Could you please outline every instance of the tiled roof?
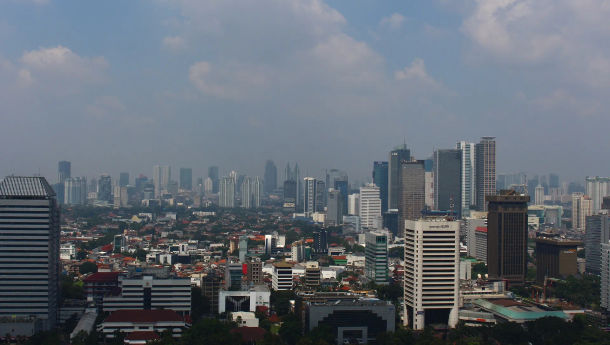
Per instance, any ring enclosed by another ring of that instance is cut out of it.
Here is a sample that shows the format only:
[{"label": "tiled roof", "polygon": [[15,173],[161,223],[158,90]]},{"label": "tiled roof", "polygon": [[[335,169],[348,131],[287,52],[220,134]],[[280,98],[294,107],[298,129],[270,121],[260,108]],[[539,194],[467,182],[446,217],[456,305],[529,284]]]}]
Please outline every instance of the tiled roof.
[{"label": "tiled roof", "polygon": [[179,314],[172,310],[118,310],[111,313],[109,317],[106,318],[104,322],[123,322],[146,323],[164,321],[185,321]]},{"label": "tiled roof", "polygon": [[118,280],[117,276],[121,273],[119,272],[98,272],[92,274],[86,278],[84,280],[85,283],[100,282],[111,282],[116,281]]},{"label": "tiled roof", "polygon": [[144,341],[155,340],[160,339],[159,335],[156,333],[152,331],[139,331],[135,332],[132,332],[128,334],[125,338],[125,340],[146,340]]},{"label": "tiled roof", "polygon": [[48,183],[44,177],[34,177],[12,176],[7,176],[0,184],[0,198],[8,199],[9,198],[46,198],[53,197],[56,195],[52,188]]}]

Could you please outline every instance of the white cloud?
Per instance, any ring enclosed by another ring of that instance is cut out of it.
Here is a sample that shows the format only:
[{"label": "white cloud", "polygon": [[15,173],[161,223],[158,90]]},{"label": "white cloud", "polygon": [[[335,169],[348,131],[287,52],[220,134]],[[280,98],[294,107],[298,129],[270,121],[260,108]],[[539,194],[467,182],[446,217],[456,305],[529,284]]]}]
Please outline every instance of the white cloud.
[{"label": "white cloud", "polygon": [[217,66],[212,66],[208,61],[201,61],[192,65],[189,70],[189,80],[204,94],[223,99],[229,99],[236,100],[249,98],[255,95],[260,95],[261,91],[266,87],[267,77],[260,67],[252,66],[248,66],[235,63],[224,64]]},{"label": "white cloud", "polygon": [[401,70],[395,71],[394,76],[396,80],[401,81],[411,81],[420,82],[426,85],[436,87],[440,86],[440,84],[430,76],[427,73],[424,61],[420,58],[415,58],[409,67],[407,66]]},{"label": "white cloud", "polygon": [[183,37],[179,36],[168,36],[163,39],[162,43],[164,48],[170,51],[174,52],[178,52],[184,50],[187,46],[186,40]]},{"label": "white cloud", "polygon": [[404,16],[398,13],[394,13],[390,15],[390,16],[382,18],[380,22],[380,26],[388,27],[391,29],[396,30],[400,28],[405,20]]}]

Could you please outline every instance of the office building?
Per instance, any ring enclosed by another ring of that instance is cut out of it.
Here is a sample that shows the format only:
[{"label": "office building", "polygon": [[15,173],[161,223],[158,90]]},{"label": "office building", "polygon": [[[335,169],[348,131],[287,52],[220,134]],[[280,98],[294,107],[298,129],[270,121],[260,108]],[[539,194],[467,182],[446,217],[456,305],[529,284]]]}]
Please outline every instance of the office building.
[{"label": "office building", "polygon": [[583,243],[578,241],[565,239],[543,233],[536,236],[536,280],[538,284],[544,284],[546,278],[553,278],[564,279],[569,276],[578,274],[577,263],[577,247]]},{"label": "office building", "polygon": [[263,283],[263,275],[262,268],[263,264],[259,258],[251,258],[247,263],[247,279],[250,284],[258,285]]},{"label": "office building", "polygon": [[272,287],[274,291],[291,290],[293,289],[293,281],[292,264],[285,262],[277,262],[273,264]]},{"label": "office building", "polygon": [[390,209],[382,215],[383,221],[383,228],[388,230],[391,234],[392,232],[393,237],[397,237],[399,233],[399,217],[398,210],[394,210]]},{"label": "office building", "polygon": [[424,176],[425,186],[424,188],[425,192],[425,196],[424,200],[426,209],[432,210],[436,210],[435,201],[435,190],[434,167],[434,158],[424,159],[424,170],[425,168]]},{"label": "office building", "polygon": [[160,198],[163,193],[167,192],[171,178],[171,170],[169,166],[154,165],[153,170],[153,181],[155,196],[155,198]]},{"label": "office building", "polygon": [[482,261],[487,264],[487,247],[488,239],[487,232],[487,227],[477,227],[475,230],[475,240],[474,257],[478,260]]},{"label": "office building", "polygon": [[338,226],[342,223],[343,211],[344,206],[343,201],[342,193],[338,190],[334,189],[328,189],[328,202],[327,211],[325,219],[325,224],[328,226]]},{"label": "office building", "polygon": [[192,189],[192,168],[180,168],[180,173],[179,188],[183,190],[191,191]]},{"label": "office building", "polygon": [[227,177],[223,177],[220,185],[219,194],[219,207],[231,208],[235,207],[235,179],[231,177]]},{"label": "office building", "polygon": [[461,200],[462,194],[461,190],[462,170],[461,166],[462,158],[462,154],[460,150],[456,149],[445,149],[434,151],[434,205],[437,210],[448,211],[454,211],[456,216],[460,217],[462,204]]},{"label": "office building", "polygon": [[591,198],[592,202],[592,213],[594,214],[598,212],[602,208],[603,198],[610,195],[610,177],[600,177],[596,176],[594,177],[586,177],[585,182],[585,194]]},{"label": "office building", "polygon": [[[10,318],[34,324],[36,330],[53,330],[57,325],[58,320],[59,284],[59,250],[60,222],[58,205],[54,191],[44,177],[30,177],[8,176],[0,184],[0,256],[5,259],[0,260],[0,318]],[[12,333],[3,327],[11,327],[9,323],[0,323],[0,334]]]},{"label": "office building", "polygon": [[461,197],[461,205],[462,217],[469,217],[470,207],[476,205],[476,188],[475,181],[476,183],[475,164],[476,160],[475,145],[476,144],[464,141],[459,141],[455,147],[460,150],[461,158],[461,171],[460,175]]},{"label": "office building", "polygon": [[319,264],[317,261],[310,261],[305,264],[305,276],[304,282],[305,287],[311,289],[315,289],[320,286],[321,278],[321,272]]},{"label": "office building", "polygon": [[312,177],[304,177],[304,191],[303,210],[306,217],[311,217],[313,213],[317,212],[317,208],[316,202],[318,201],[316,197],[317,193],[317,180]]},{"label": "office building", "polygon": [[404,280],[404,299],[405,307],[404,324],[415,330],[422,330],[427,326],[433,324],[444,324],[454,328],[458,324],[459,272],[459,221],[450,221],[444,218],[429,218],[417,220],[406,220],[404,227],[405,237],[404,255],[405,259]]},{"label": "office building", "polygon": [[359,216],[360,202],[360,194],[356,193],[348,195],[348,214],[351,215],[355,216]]},{"label": "office building", "polygon": [[260,178],[259,176],[255,176],[252,185],[252,207],[256,208],[260,208],[261,206],[262,197],[263,189],[263,182]]},{"label": "office building", "polygon": [[283,187],[283,208],[288,210],[295,211],[297,202],[297,181],[293,180],[285,180]]},{"label": "office building", "polygon": [[476,258],[478,253],[485,250],[485,256],[486,258],[487,244],[485,241],[483,248],[479,248],[476,233],[477,228],[483,228],[487,229],[487,224],[486,213],[485,216],[475,217],[471,216],[463,219],[467,248],[467,252],[468,256]]},{"label": "office building", "polygon": [[276,243],[276,238],[272,237],[274,236],[270,234],[265,235],[264,251],[266,255],[272,255],[276,247],[277,241]]},{"label": "office building", "polygon": [[328,234],[327,230],[323,229],[317,230],[319,231],[314,232],[314,238],[313,249],[314,253],[319,254],[326,254],[328,251]]},{"label": "office building", "polygon": [[111,204],[114,202],[112,192],[113,192],[112,188],[112,184],[110,175],[106,174],[102,174],[98,181],[97,196],[98,200],[107,202]]},{"label": "office building", "polygon": [[380,194],[380,188],[372,184],[360,188],[360,208],[359,212],[361,223],[361,227],[367,229],[380,229],[382,226],[381,203]]},{"label": "office building", "polygon": [[587,217],[593,214],[593,203],[590,197],[579,192],[575,193],[572,193],[572,229],[578,231],[584,231],[586,223],[586,217]]},{"label": "office building", "polygon": [[219,309],[219,292],[221,288],[222,277],[213,271],[209,271],[207,275],[202,278],[201,282],[201,286],[202,296],[205,297],[210,305],[210,314],[217,314]]},{"label": "office building", "polygon": [[172,338],[179,339],[190,326],[190,318],[187,318],[172,310],[117,310],[109,315],[99,326],[97,330],[104,339],[104,343],[117,343],[113,341],[117,333],[126,333],[124,343],[127,344],[144,344],[161,339],[159,335],[168,331]]},{"label": "office building", "polygon": [[118,310],[140,309],[149,311],[159,309],[169,309],[184,315],[190,314],[191,310],[191,284],[190,279],[168,278],[158,278],[155,274],[145,274],[141,276],[119,276],[118,280],[120,295],[116,296],[105,296],[103,299],[103,312],[112,312]]},{"label": "office building", "polygon": [[244,208],[252,208],[252,193],[253,195],[252,186],[253,188],[251,178],[246,176],[243,180],[241,186],[241,207]]},{"label": "office building", "polygon": [[265,165],[264,182],[264,194],[268,195],[274,192],[277,188],[277,168],[272,160],[267,160]]},{"label": "office building", "polygon": [[487,211],[488,204],[486,198],[489,195],[496,195],[496,143],[494,137],[482,137],[480,142],[475,145],[475,177],[476,185],[475,189],[477,194],[475,202],[476,201],[477,210],[482,211]]},{"label": "office building", "polygon": [[82,205],[86,203],[87,182],[85,178],[73,177],[75,178],[68,178],[64,180],[64,204],[69,205]]},{"label": "office building", "polygon": [[425,207],[425,162],[422,160],[408,162],[403,160],[400,170],[400,202],[398,206],[399,214],[399,227],[400,237],[403,237],[404,223],[406,219],[414,220],[420,218]]},{"label": "office building", "polygon": [[534,199],[534,203],[537,205],[542,205],[544,204],[545,196],[544,187],[540,185],[539,185],[535,188]]},{"label": "office building", "polygon": [[314,300],[306,303],[306,327],[310,331],[317,327],[322,326],[329,328],[336,344],[370,344],[375,343],[379,336],[384,333],[391,333],[395,331],[395,317],[396,313],[394,305],[387,301],[382,301],[374,299],[351,299],[338,299],[335,301],[319,302]]},{"label": "office building", "polygon": [[67,179],[71,177],[71,162],[67,161],[59,161],[58,166],[58,180],[61,184],[62,183]]},{"label": "office building", "polygon": [[601,244],[601,269],[600,276],[601,274],[600,285],[600,305],[602,309],[606,312],[610,312],[610,242],[605,242]]},{"label": "office building", "polygon": [[291,248],[291,261],[297,263],[302,262],[305,258],[305,243],[301,240],[292,243]]},{"label": "office building", "polygon": [[401,191],[400,187],[401,165],[403,161],[411,161],[411,152],[404,143],[391,151],[389,155],[388,168],[388,208],[393,209],[398,209],[400,200]]},{"label": "office building", "polygon": [[225,312],[256,312],[258,307],[264,307],[268,309],[270,306],[270,293],[269,288],[265,285],[254,285],[247,290],[235,291],[220,290],[219,295],[219,305],[218,314],[221,314]]},{"label": "office building", "polygon": [[219,177],[219,168],[216,166],[212,166],[208,168],[208,177],[212,182],[212,187],[211,191],[215,194],[219,192],[219,186],[220,182]]},{"label": "office building", "polygon": [[227,261],[225,268],[225,283],[224,287],[226,290],[230,290],[234,291],[241,290],[242,286],[242,280],[244,273],[244,268],[242,263],[236,262],[230,263],[232,262]]},{"label": "office building", "polygon": [[320,180],[316,180],[315,208],[315,212],[316,212],[320,213],[325,211],[324,210],[326,206],[326,185],[324,181]]},{"label": "office building", "polygon": [[121,187],[125,187],[129,185],[130,177],[128,172],[121,172],[119,175],[119,186]]},{"label": "office building", "polygon": [[528,227],[528,203],[530,199],[528,195],[520,195],[513,191],[505,191],[504,195],[488,195],[489,204],[488,208],[487,233],[488,238],[487,251],[488,274],[491,279],[497,279],[506,280],[510,283],[520,284],[524,282],[527,271],[527,249]]},{"label": "office building", "polygon": [[379,285],[385,285],[389,283],[388,272],[388,236],[386,232],[380,231],[371,231],[366,233],[365,238],[365,274],[367,278]]},{"label": "office building", "polygon": [[610,218],[607,213],[602,213],[600,214],[587,216],[585,223],[585,266],[586,272],[591,274],[600,275],[601,270],[601,260],[600,256],[601,250],[601,245],[610,242]]},{"label": "office building", "polygon": [[375,161],[373,167],[373,182],[380,190],[380,196],[382,207],[382,213],[387,212],[388,208],[388,188],[389,184],[388,180],[389,176],[389,166],[388,162],[382,161]]}]

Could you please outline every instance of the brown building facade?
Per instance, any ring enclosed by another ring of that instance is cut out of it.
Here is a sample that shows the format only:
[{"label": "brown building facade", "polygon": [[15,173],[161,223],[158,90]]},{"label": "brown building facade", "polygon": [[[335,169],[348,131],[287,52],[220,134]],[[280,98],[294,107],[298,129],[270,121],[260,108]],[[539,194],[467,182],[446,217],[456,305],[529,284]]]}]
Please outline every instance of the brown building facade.
[{"label": "brown building facade", "polygon": [[552,278],[564,278],[578,273],[577,264],[577,249],[578,245],[582,245],[582,242],[541,235],[536,238],[536,263],[537,271],[536,280],[538,284],[543,284],[545,277]]}]

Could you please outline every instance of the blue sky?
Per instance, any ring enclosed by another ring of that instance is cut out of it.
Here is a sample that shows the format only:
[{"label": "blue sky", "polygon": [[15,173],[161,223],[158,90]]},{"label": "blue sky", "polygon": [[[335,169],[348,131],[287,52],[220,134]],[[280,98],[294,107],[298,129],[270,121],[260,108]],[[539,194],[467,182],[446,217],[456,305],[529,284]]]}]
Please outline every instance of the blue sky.
[{"label": "blue sky", "polygon": [[0,175],[40,173],[55,181],[57,160],[72,160],[74,174],[92,176],[106,172],[116,175],[121,171],[150,175],[153,164],[194,167],[194,176],[204,175],[208,165],[219,165],[224,172],[234,169],[252,175],[262,174],[265,159],[274,159],[279,167],[296,160],[309,175],[320,175],[323,168],[342,168],[355,180],[369,179],[372,161],[386,159],[388,150],[405,139],[418,159],[430,156],[434,149],[453,147],[458,140],[476,141],[481,135],[498,137],[498,172],[557,173],[570,180],[590,175],[609,175],[610,163],[602,158],[610,149],[607,133],[610,125],[608,93],[610,86],[610,49],[604,44],[610,37],[610,7],[605,1],[532,0],[388,1],[256,0],[99,1],[7,0],[0,2],[0,147]]}]

